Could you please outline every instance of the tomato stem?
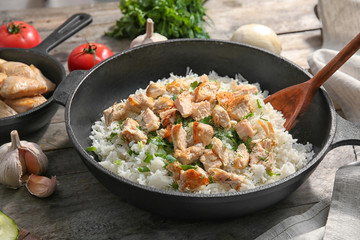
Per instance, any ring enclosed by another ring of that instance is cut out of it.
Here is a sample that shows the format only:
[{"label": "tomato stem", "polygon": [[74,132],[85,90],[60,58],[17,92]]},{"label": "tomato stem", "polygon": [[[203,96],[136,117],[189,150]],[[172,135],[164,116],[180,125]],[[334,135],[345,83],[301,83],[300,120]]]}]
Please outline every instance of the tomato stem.
[{"label": "tomato stem", "polygon": [[21,33],[21,29],[23,28],[27,28],[24,26],[21,25],[23,24],[16,24],[12,22],[11,22],[7,24],[7,27],[8,33],[12,34],[16,34]]}]

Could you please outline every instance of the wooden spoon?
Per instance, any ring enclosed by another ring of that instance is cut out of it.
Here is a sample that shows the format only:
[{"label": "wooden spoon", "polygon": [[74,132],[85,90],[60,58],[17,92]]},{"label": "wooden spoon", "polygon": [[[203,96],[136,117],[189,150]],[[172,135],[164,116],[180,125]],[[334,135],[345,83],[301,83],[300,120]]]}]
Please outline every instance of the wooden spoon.
[{"label": "wooden spoon", "polygon": [[294,126],[297,121],[305,112],[311,103],[317,91],[325,81],[326,81],[354,54],[355,54],[360,47],[360,32],[356,37],[347,44],[341,51],[312,78],[307,81],[281,90],[271,95],[265,99],[265,103],[270,102],[275,109],[282,112],[283,116],[286,120],[284,126],[286,130],[290,130]]}]

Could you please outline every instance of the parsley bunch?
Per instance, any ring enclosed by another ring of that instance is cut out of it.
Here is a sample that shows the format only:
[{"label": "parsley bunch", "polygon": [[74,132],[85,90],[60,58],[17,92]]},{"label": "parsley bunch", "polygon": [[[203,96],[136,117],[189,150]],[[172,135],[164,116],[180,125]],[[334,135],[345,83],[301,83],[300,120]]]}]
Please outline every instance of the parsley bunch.
[{"label": "parsley bunch", "polygon": [[147,18],[151,18],[154,22],[154,32],[158,33],[170,39],[173,38],[209,38],[209,34],[203,30],[203,24],[205,21],[206,14],[203,5],[204,0],[120,0],[119,8],[124,15],[121,19],[116,22],[116,25],[113,31],[104,33],[108,36],[116,38],[124,38],[129,37],[132,39],[146,32],[146,22]]}]

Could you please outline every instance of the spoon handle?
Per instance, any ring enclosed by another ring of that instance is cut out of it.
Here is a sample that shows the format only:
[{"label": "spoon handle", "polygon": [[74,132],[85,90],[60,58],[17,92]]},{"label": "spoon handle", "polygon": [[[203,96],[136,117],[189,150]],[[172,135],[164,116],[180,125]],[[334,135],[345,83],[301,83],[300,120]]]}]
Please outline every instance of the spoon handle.
[{"label": "spoon handle", "polygon": [[359,50],[360,46],[360,33],[358,33],[356,37],[347,44],[334,58],[330,60],[328,64],[327,64],[309,81],[314,89],[317,89],[327,80],[354,54]]}]

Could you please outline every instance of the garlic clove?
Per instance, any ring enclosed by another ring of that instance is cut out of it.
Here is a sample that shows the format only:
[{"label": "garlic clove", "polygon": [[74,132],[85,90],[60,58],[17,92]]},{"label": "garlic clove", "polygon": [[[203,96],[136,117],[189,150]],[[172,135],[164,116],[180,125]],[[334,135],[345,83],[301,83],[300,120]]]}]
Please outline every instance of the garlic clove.
[{"label": "garlic clove", "polygon": [[142,35],[140,35],[133,40],[130,45],[130,48],[138,46],[149,43],[163,41],[169,40],[166,37],[158,33],[154,33],[154,23],[152,19],[150,18],[148,18],[146,24],[146,33]]},{"label": "garlic clove", "polygon": [[281,54],[282,48],[281,41],[275,32],[270,28],[264,25],[260,24],[247,24],[238,28],[234,33],[230,40],[233,41],[247,44],[268,50],[273,52],[277,54]]},{"label": "garlic clove", "polygon": [[55,190],[57,183],[56,176],[52,176],[51,179],[43,176],[39,176],[32,174],[31,174],[28,179],[26,183],[26,187],[31,194],[38,197],[43,198],[50,196]]},{"label": "garlic clove", "polygon": [[21,176],[26,172],[26,168],[24,160],[20,153],[19,154],[18,148],[20,145],[19,133],[15,130],[11,132],[11,142],[4,144],[0,147],[0,183],[12,188],[17,188],[22,185]]},{"label": "garlic clove", "polygon": [[3,159],[0,163],[0,183],[1,183],[11,188],[19,188],[22,184],[21,177],[23,174],[22,167],[21,163],[19,159],[19,154],[17,150],[13,151],[11,151],[6,154],[5,154]]},{"label": "garlic clove", "polygon": [[23,156],[26,167],[27,172],[31,174],[41,175],[42,174],[46,172],[48,164],[48,160],[46,155],[43,152],[39,145],[38,145],[34,143],[25,141],[21,141],[21,146],[19,149],[21,155]]}]

